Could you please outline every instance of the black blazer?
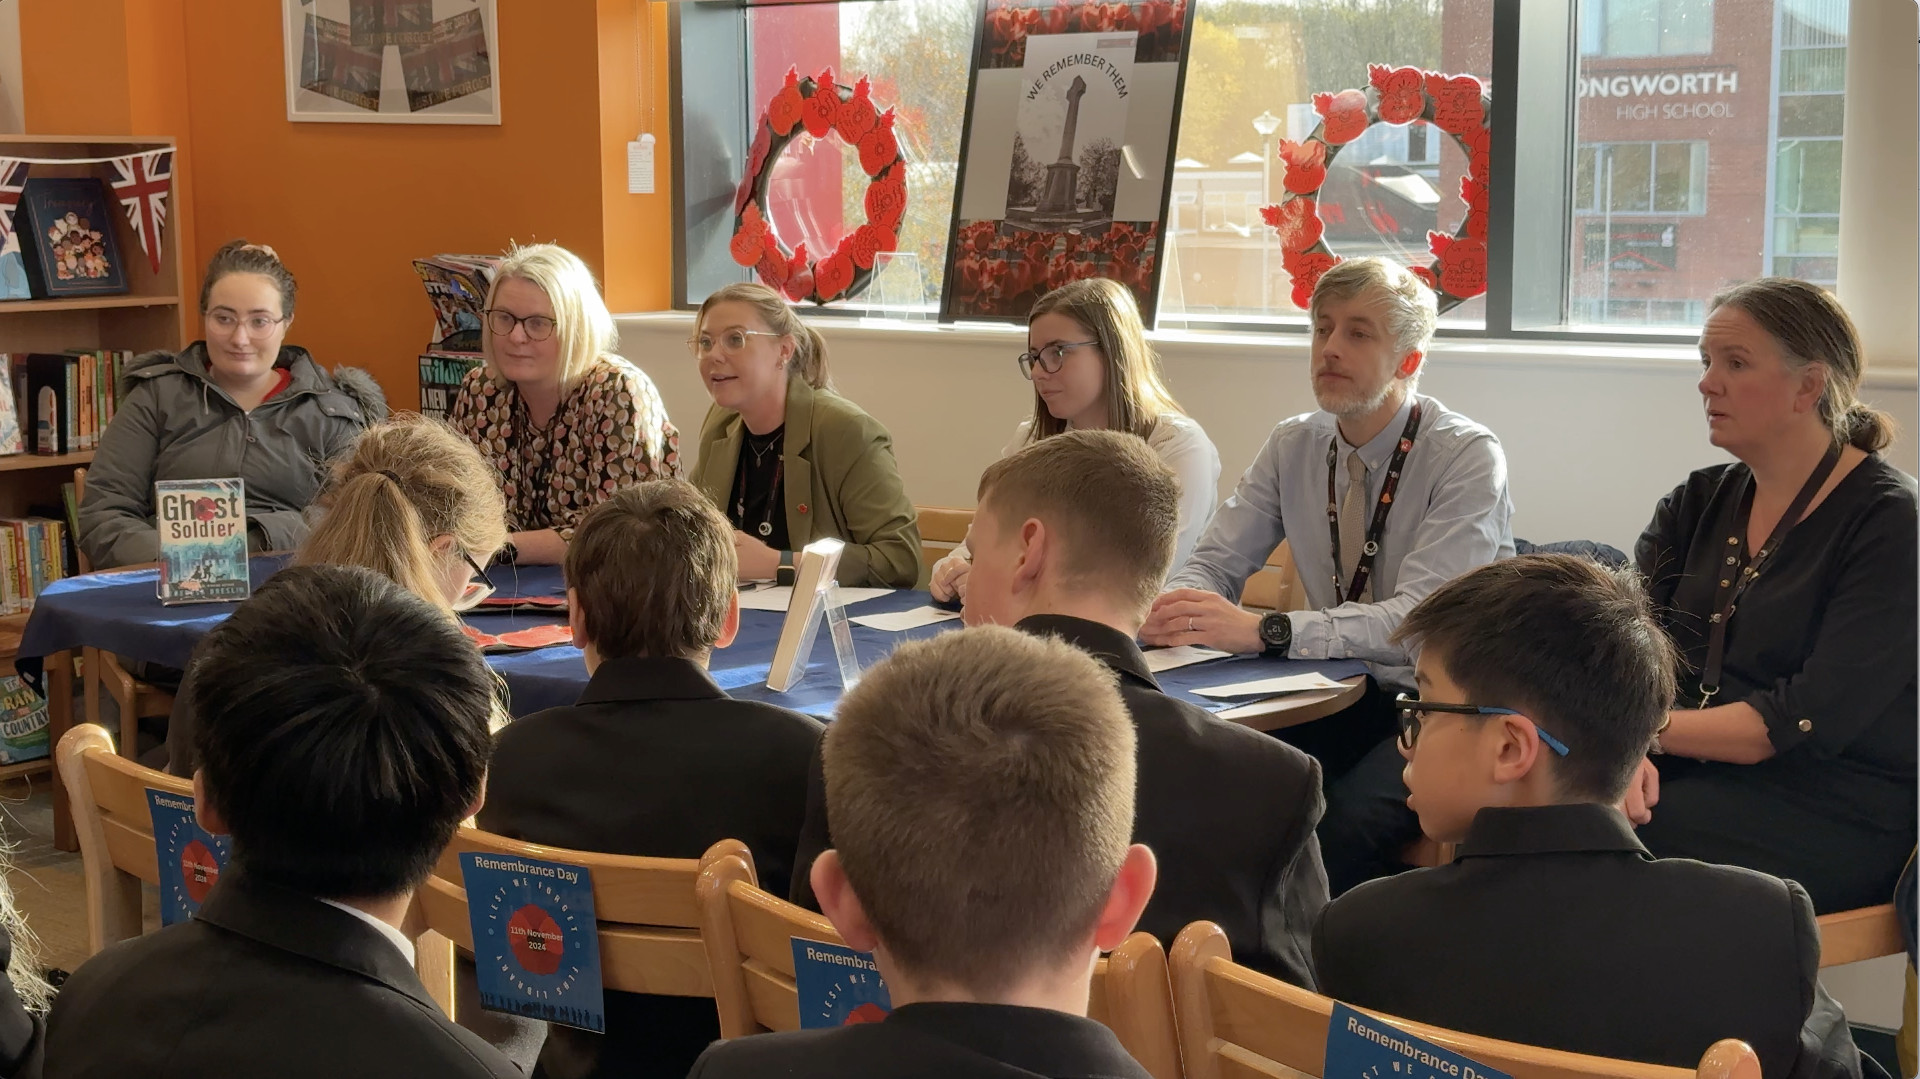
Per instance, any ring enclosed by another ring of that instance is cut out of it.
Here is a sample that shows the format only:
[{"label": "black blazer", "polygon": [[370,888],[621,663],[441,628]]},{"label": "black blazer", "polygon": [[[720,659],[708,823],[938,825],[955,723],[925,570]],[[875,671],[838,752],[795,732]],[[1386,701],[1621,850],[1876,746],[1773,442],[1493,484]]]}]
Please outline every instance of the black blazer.
[{"label": "black blazer", "polygon": [[43,1069],[43,1047],[44,1026],[41,1018],[27,1009],[3,972],[11,966],[13,957],[11,937],[4,926],[0,926],[0,1075],[12,1079],[39,1079]]},{"label": "black blazer", "polygon": [[835,1028],[750,1036],[715,1045],[699,1059],[687,1079],[761,1079],[770,1075],[789,1079],[910,1079],[1031,1079],[1150,1079],[1149,1074],[1130,1057],[1108,1028],[1084,1017],[1050,1010],[1007,1005],[940,1002],[901,1005],[883,1022]]},{"label": "black blazer", "polygon": [[[1205,919],[1222,925],[1241,963],[1295,984],[1312,988],[1310,933],[1315,918],[1326,903],[1328,887],[1314,830],[1325,808],[1319,763],[1301,751],[1242,725],[1223,720],[1161,691],[1136,643],[1126,634],[1102,624],[1074,617],[1046,615],[1023,619],[1016,628],[1036,635],[1055,636],[1090,653],[1118,673],[1120,694],[1136,724],[1138,764],[1134,840],[1152,847],[1158,862],[1158,884],[1138,926],[1168,944],[1189,922]],[[816,760],[792,894],[794,903],[816,907],[806,872],[820,851],[831,845],[820,766]]]},{"label": "black blazer", "polygon": [[1481,809],[1452,864],[1361,884],[1327,906],[1315,933],[1314,952],[1321,992],[1359,1007],[1485,1036],[1575,1052],[1693,1069],[1713,1042],[1733,1036],[1753,1045],[1767,1078],[1860,1077],[1862,1065],[1839,1008],[1818,984],[1819,942],[1813,905],[1800,885],[1748,870],[1649,855],[1618,810],[1595,804]]},{"label": "black blazer", "polygon": [[[510,724],[498,734],[479,826],[503,836],[586,851],[673,858],[696,858],[715,842],[732,837],[748,844],[762,886],[780,895],[787,887],[806,798],[807,768],[823,727],[807,716],[762,703],[731,700],[698,662],[673,657],[606,660],[598,667],[576,705],[538,712]],[[713,1000],[608,993],[606,1035],[552,1025],[536,1071],[541,1076],[656,1075],[679,1078],[720,1031]]]},{"label": "black blazer", "polygon": [[305,895],[246,877],[237,863],[224,873],[196,919],[109,947],[80,966],[56,997],[47,1023],[45,1075],[50,1079],[148,1077],[290,1077],[294,1079],[444,1076],[519,1078],[521,1071],[484,1041],[452,1023],[426,993],[407,960],[389,939],[356,917]]}]

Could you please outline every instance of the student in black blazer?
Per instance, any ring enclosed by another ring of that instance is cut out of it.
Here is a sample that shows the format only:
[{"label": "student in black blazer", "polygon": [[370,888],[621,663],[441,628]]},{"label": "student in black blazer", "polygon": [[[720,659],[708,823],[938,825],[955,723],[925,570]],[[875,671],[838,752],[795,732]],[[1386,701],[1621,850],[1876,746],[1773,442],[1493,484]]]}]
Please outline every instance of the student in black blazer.
[{"label": "student in black blazer", "polygon": [[[1311,987],[1310,929],[1328,895],[1315,829],[1324,808],[1319,764],[1299,750],[1162,693],[1134,639],[1168,567],[1175,539],[1178,491],[1174,475],[1139,437],[1109,431],[1073,431],[1031,445],[991,466],[982,477],[972,535],[979,536],[965,608],[966,624],[1002,623],[1036,635],[1057,637],[1103,662],[1118,678],[1121,695],[1137,728],[1140,757],[1134,839],[1151,847],[1159,860],[1161,883],[1140,924],[1167,944],[1192,920],[1209,919],[1223,926],[1243,963],[1295,984]],[[811,792],[800,865],[829,842],[823,802],[817,787]],[[803,874],[796,874],[794,901],[813,905]]]},{"label": "student in black blazer", "polygon": [[[788,886],[805,800],[807,767],[823,728],[810,717],[762,703],[731,700],[706,672],[708,652],[731,642],[739,624],[732,529],[695,487],[675,479],[624,488],[585,515],[568,549],[566,567],[574,641],[582,648],[591,680],[575,706],[551,709],[521,719],[500,732],[479,825],[505,836],[588,851],[661,857],[697,857],[716,841],[733,837],[749,845],[762,886],[782,893]],[[711,999],[608,994],[605,1035],[552,1025],[534,1074],[559,1079],[587,1076],[681,1076],[720,1031]]]},{"label": "student in black blazer", "polygon": [[1484,565],[1435,592],[1408,615],[1400,632],[1417,644],[1420,699],[1403,707],[1401,742],[1411,805],[1429,837],[1460,843],[1455,863],[1362,884],[1329,905],[1315,934],[1315,957],[1321,992],[1359,1007],[1486,1036],[1576,1052],[1693,1069],[1712,1042],[1734,1036],[1753,1045],[1767,1079],[1859,1079],[1863,1067],[1840,1010],[1818,984],[1819,942],[1812,903],[1800,885],[1751,871],[1651,856],[1635,837],[1626,812],[1644,818],[1658,794],[1635,786],[1675,693],[1673,651],[1636,579],[1569,556],[1533,555]]},{"label": "student in black blazer", "polygon": [[48,1021],[44,1073],[50,1079],[93,1079],[190,1074],[203,1077],[512,1077],[520,1072],[484,1042],[448,1021],[413,974],[412,942],[400,931],[414,893],[463,819],[478,805],[487,758],[495,685],[484,660],[447,614],[369,569],[316,565],[284,569],[209,635],[196,668],[196,812],[205,828],[232,836],[232,860],[194,920],[107,948],[76,970],[55,1001]]},{"label": "student in black blazer", "polygon": [[824,743],[824,775],[837,846],[814,861],[810,876],[824,912],[850,947],[872,953],[894,1008],[884,1021],[731,1040],[708,1049],[690,1074],[697,1079],[974,1077],[1006,1079],[1028,1076],[1148,1079],[1110,1030],[1085,1017],[1094,960],[1128,936],[1153,889],[1153,852],[1129,841],[1136,757],[1134,730],[1109,671],[1077,648],[998,627],[981,627],[902,645],[842,699]]}]

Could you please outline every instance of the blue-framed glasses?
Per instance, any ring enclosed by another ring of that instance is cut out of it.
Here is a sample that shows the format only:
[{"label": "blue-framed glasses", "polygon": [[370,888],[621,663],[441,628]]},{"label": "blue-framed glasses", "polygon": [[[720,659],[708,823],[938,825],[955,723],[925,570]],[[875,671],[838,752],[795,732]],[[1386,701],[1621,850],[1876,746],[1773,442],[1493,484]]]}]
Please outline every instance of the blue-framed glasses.
[{"label": "blue-framed glasses", "polygon": [[[1474,715],[1505,715],[1524,716],[1519,711],[1499,707],[1424,701],[1401,692],[1396,698],[1394,703],[1399,719],[1399,744],[1405,749],[1411,751],[1417,742],[1424,713],[1436,713]],[[1534,722],[1534,728],[1541,741],[1560,757],[1567,757],[1570,751],[1568,746]]]}]

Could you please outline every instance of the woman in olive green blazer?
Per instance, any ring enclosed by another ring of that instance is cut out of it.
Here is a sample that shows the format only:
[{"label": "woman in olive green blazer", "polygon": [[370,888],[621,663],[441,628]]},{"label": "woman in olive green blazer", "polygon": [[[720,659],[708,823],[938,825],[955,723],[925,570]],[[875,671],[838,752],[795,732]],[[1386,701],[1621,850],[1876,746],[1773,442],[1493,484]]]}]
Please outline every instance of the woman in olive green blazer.
[{"label": "woman in olive green blazer", "polygon": [[702,427],[693,481],[734,524],[740,580],[771,579],[808,543],[829,536],[845,541],[836,576],[840,584],[911,589],[922,575],[916,511],[902,487],[889,433],[880,423],[829,387],[824,341],[773,291],[757,284],[734,284],[714,292],[701,307],[692,344],[704,383],[714,401]]}]

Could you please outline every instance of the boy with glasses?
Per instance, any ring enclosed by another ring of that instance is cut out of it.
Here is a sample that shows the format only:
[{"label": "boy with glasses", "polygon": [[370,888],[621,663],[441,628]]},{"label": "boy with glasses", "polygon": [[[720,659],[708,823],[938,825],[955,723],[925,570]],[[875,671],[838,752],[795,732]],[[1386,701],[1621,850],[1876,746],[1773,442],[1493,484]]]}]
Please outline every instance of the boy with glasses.
[{"label": "boy with glasses", "polygon": [[1314,936],[1315,967],[1321,991],[1352,1005],[1472,1033],[1569,1051],[1692,1069],[1712,1042],[1734,1036],[1753,1045],[1767,1077],[1859,1077],[1862,1065],[1839,1008],[1818,985],[1819,938],[1812,903],[1800,885],[1751,871],[1648,855],[1619,806],[1646,753],[1659,752],[1658,733],[1675,694],[1673,650],[1635,578],[1574,557],[1539,555],[1484,565],[1436,591],[1408,614],[1398,635],[1416,649],[1419,699],[1397,701],[1409,804],[1429,838],[1459,844],[1455,863],[1362,884],[1326,907]]}]

